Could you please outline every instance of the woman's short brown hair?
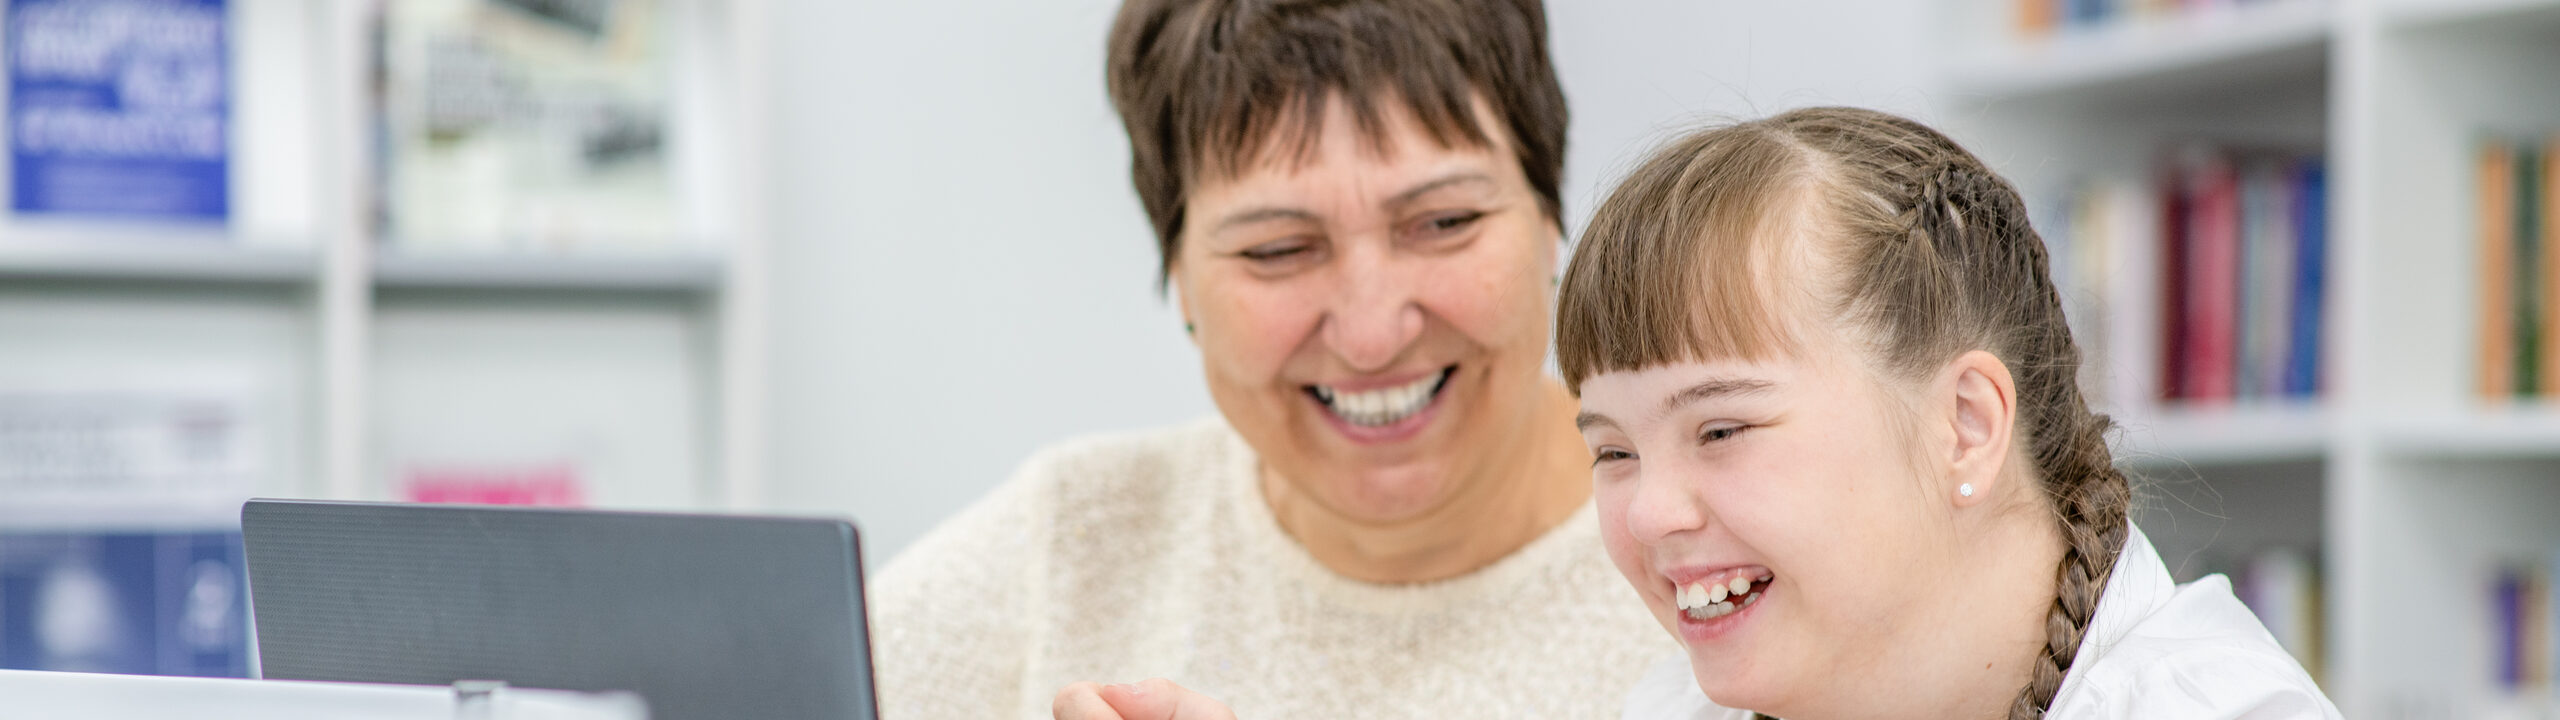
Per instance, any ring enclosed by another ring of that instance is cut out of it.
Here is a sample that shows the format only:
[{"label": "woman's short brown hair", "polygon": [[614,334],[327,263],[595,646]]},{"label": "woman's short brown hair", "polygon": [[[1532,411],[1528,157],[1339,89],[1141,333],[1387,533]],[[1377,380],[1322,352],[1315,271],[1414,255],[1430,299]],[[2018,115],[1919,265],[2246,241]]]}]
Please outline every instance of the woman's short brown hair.
[{"label": "woman's short brown hair", "polygon": [[1381,102],[1400,102],[1443,147],[1489,147],[1474,109],[1479,98],[1496,113],[1545,214],[1561,223],[1560,183],[1567,119],[1565,102],[1547,53],[1545,20],[1541,0],[1126,0],[1108,39],[1108,89],[1131,141],[1133,182],[1158,236],[1161,281],[1177,258],[1187,192],[1206,173],[1229,174],[1284,151],[1300,159],[1311,151],[1328,102],[1347,102],[1360,132],[1374,143],[1384,142]]}]

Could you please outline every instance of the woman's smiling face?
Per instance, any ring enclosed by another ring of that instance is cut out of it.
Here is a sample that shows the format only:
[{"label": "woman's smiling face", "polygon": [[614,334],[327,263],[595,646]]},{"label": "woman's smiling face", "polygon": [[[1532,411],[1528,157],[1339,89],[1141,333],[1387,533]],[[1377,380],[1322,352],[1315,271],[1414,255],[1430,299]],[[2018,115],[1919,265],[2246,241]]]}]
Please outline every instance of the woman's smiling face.
[{"label": "woman's smiling face", "polygon": [[1292,158],[1285,151],[1220,178],[1205,172],[1189,196],[1173,278],[1184,313],[1193,323],[1211,394],[1228,422],[1259,452],[1265,465],[1333,512],[1362,521],[1392,522],[1437,508],[1489,469],[1481,466],[1497,447],[1535,431],[1551,312],[1551,286],[1560,236],[1557,223],[1544,213],[1492,109],[1478,101],[1475,113],[1491,142],[1443,147],[1397,102],[1382,101],[1378,136],[1363,134],[1343,101],[1330,102],[1309,154]]},{"label": "woman's smiling face", "polygon": [[1606,550],[1658,619],[1686,648],[1699,686],[1721,705],[1768,710],[1802,706],[1808,695],[1832,692],[1882,655],[1885,646],[1925,636],[1933,592],[1961,591],[1961,578],[1950,579],[1948,516],[1925,494],[1927,461],[1913,453],[1912,433],[1926,433],[1910,406],[1860,363],[1861,352],[1845,343],[1811,344],[1792,356],[1759,361],[1678,362],[1641,370],[1600,373],[1582,382],[1580,427],[1595,456],[1594,489]]}]

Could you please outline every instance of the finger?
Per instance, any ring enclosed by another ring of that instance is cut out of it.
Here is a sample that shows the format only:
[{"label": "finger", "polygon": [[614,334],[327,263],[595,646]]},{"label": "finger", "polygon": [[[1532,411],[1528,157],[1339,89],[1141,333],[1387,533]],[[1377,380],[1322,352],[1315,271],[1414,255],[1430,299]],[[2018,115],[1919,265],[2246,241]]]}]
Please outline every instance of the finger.
[{"label": "finger", "polygon": [[1121,714],[1101,695],[1102,687],[1092,682],[1079,682],[1065,687],[1054,697],[1052,711],[1054,720],[1124,720]]},{"label": "finger", "polygon": [[1221,703],[1205,695],[1189,690],[1163,678],[1152,678],[1135,684],[1106,686],[1100,689],[1100,694],[1125,720],[1234,720],[1233,712]]}]

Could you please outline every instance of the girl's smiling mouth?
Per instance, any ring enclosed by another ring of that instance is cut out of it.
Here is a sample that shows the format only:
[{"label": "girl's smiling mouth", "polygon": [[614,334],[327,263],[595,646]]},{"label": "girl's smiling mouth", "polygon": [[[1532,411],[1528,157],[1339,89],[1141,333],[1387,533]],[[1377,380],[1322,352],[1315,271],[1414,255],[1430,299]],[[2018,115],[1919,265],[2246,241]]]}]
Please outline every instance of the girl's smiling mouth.
[{"label": "girl's smiling mouth", "polygon": [[1749,607],[1757,602],[1774,579],[1774,575],[1764,570],[1750,570],[1711,580],[1696,581],[1675,587],[1676,604],[1685,620],[1703,622],[1727,616]]},{"label": "girl's smiling mouth", "polygon": [[1665,574],[1672,579],[1676,624],[1672,631],[1688,646],[1695,647],[1724,638],[1754,617],[1776,580],[1774,573],[1765,566],[1749,565],[1702,572],[1696,569]]}]

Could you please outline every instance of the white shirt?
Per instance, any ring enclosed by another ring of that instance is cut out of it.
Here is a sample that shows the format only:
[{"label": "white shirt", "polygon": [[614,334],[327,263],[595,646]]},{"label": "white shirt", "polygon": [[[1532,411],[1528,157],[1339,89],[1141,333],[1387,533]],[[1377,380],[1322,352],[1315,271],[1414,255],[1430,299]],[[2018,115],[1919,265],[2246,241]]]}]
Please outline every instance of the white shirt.
[{"label": "white shirt", "polygon": [[[2253,720],[2336,719],[2343,717],[2296,661],[2281,648],[2248,608],[2236,599],[2226,578],[2216,574],[2185,585],[2175,585],[2156,549],[2138,527],[2132,529],[2075,660],[2046,717],[2073,720],[2108,720],[2146,718],[2223,718]],[[1629,720],[1747,720],[1753,713],[1715,706],[1697,687],[1684,654],[1658,661],[1630,693],[1623,715]]]}]

